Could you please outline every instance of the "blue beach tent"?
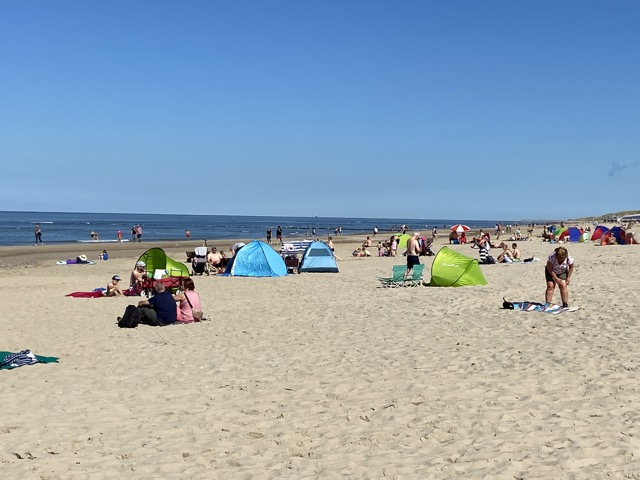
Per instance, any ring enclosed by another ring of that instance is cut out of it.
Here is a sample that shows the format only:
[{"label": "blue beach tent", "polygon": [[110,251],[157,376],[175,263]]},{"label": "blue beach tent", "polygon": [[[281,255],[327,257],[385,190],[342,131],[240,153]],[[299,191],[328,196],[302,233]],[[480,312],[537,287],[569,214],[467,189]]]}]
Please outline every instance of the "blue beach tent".
[{"label": "blue beach tent", "polygon": [[338,273],[338,267],[333,253],[329,247],[323,242],[312,242],[306,249],[302,257],[302,261],[299,270],[300,273],[307,272],[323,272]]},{"label": "blue beach tent", "polygon": [[224,275],[231,276],[260,277],[278,277],[287,275],[287,269],[283,260],[279,254],[275,252],[273,248],[265,243],[254,240],[238,250],[227,266]]}]

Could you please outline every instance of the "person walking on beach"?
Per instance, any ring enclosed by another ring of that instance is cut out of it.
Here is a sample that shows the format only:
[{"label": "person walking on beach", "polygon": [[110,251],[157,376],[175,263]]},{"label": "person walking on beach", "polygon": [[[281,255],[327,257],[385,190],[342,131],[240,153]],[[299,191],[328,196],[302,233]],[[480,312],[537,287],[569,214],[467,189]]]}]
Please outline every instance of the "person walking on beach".
[{"label": "person walking on beach", "polygon": [[420,264],[419,256],[421,252],[421,248],[419,242],[420,232],[414,232],[412,236],[408,239],[407,244],[407,268],[406,275],[408,276],[412,274],[413,267]]},{"label": "person walking on beach", "polygon": [[374,226],[373,233],[373,237],[376,238],[374,237],[378,234],[378,230],[379,231],[377,226]]},{"label": "person walking on beach", "polygon": [[279,224],[276,229],[276,238],[277,240],[280,244],[281,245],[283,244],[282,233],[282,228]]},{"label": "person walking on beach", "polygon": [[43,244],[42,237],[42,230],[40,224],[36,224],[34,229],[35,239],[36,245],[41,244]]},{"label": "person walking on beach", "polygon": [[122,243],[122,232],[123,231],[119,230],[117,232],[117,239],[118,243]]},{"label": "person walking on beach", "polygon": [[190,238],[190,231],[187,229],[185,232],[185,235],[187,242]]},{"label": "person walking on beach", "polygon": [[272,236],[272,232],[271,227],[268,227],[266,231],[266,243],[270,245],[271,245]]},{"label": "person walking on beach", "polygon": [[141,242],[142,234],[143,233],[142,228],[140,225],[137,225],[136,228],[136,237],[138,242]]},{"label": "person walking on beach", "polygon": [[568,308],[569,293],[568,288],[574,267],[574,259],[568,253],[566,247],[557,247],[549,257],[545,269],[546,288],[545,295],[545,302],[551,304],[556,285],[557,285],[560,291],[563,308]]},{"label": "person walking on beach", "polygon": [[336,260],[342,260],[336,255],[335,254],[335,248],[334,244],[332,240],[332,236],[328,236],[328,240],[326,244],[327,244],[328,248],[332,251]]}]

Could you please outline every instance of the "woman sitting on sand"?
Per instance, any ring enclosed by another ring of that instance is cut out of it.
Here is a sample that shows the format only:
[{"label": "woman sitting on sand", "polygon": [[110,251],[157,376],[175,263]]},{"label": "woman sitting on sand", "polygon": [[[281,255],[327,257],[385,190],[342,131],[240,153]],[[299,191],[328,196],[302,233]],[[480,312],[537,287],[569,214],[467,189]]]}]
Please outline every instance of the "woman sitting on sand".
[{"label": "woman sitting on sand", "polygon": [[183,280],[184,292],[173,296],[174,300],[179,303],[177,313],[177,322],[188,323],[199,321],[194,315],[194,311],[202,312],[199,294],[195,290],[195,283],[190,277]]}]

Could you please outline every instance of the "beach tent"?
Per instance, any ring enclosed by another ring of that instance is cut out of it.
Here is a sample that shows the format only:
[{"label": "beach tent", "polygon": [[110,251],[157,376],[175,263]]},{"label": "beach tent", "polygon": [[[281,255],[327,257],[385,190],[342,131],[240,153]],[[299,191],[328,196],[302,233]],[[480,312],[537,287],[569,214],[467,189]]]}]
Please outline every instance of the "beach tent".
[{"label": "beach tent", "polygon": [[554,229],[553,234],[556,238],[556,239],[560,239],[563,233],[568,230],[567,227],[558,227]]},{"label": "beach tent", "polygon": [[302,257],[302,263],[298,270],[300,273],[307,272],[323,272],[338,273],[338,267],[333,253],[329,247],[323,242],[312,242],[306,249]]},{"label": "beach tent", "polygon": [[235,256],[230,260],[223,275],[230,276],[261,277],[278,277],[287,275],[287,268],[283,259],[272,247],[265,243],[257,240],[254,240],[237,250]]},{"label": "beach tent", "polygon": [[601,226],[596,226],[591,237],[591,241],[595,241],[601,239],[602,236],[609,230],[608,227],[600,225]]},{"label": "beach tent", "polygon": [[624,245],[625,243],[625,232],[621,227],[617,226],[610,229],[610,233],[616,238],[618,244],[620,245]]},{"label": "beach tent", "polygon": [[565,231],[561,233],[558,239],[573,242],[581,242],[584,240],[582,235],[583,231],[577,227],[568,227]]},{"label": "beach tent", "polygon": [[403,234],[399,236],[398,241],[398,247],[402,248],[406,248],[408,240],[411,238],[411,235],[407,234]]},{"label": "beach tent", "polygon": [[478,264],[478,260],[459,253],[446,247],[442,247],[438,252],[432,264],[430,286],[450,286],[454,287],[465,286],[486,285],[487,282]]},{"label": "beach tent", "polygon": [[155,278],[157,271],[161,272],[164,271],[168,277],[189,277],[189,270],[186,265],[167,256],[163,249],[159,248],[151,248],[145,252],[139,257],[138,262],[144,262],[147,274],[150,277]]}]

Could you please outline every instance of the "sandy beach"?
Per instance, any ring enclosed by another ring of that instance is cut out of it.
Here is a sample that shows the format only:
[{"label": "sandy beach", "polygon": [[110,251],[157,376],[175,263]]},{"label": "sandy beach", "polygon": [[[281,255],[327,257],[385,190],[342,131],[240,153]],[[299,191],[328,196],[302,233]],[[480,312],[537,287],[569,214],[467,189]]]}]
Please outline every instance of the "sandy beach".
[{"label": "sandy beach", "polygon": [[[82,299],[64,295],[105,286],[115,273],[128,280],[136,258],[155,243],[109,245],[110,260],[89,265],[58,265],[54,262],[84,253],[93,260],[105,246],[0,247],[1,351],[33,350],[34,354],[59,357],[61,361],[0,371],[3,389],[0,419],[0,470],[4,478],[45,479],[156,478],[221,479],[257,478],[534,479],[605,479],[640,478],[640,386],[638,382],[640,330],[637,318],[640,246],[596,246],[592,243],[567,244],[577,264],[570,289],[570,304],[579,310],[554,314],[502,310],[502,301],[544,301],[544,262],[555,246],[536,238],[519,243],[523,257],[539,257],[541,262],[481,266],[489,285],[459,288],[381,288],[375,276],[390,276],[392,265],[405,263],[405,257],[353,258],[351,253],[365,238],[343,236],[336,244],[340,274],[295,274],[282,278],[194,277],[209,322],[160,328],[118,329],[116,319],[137,297]],[[182,262],[198,242],[162,244],[169,256]],[[451,248],[477,259],[478,251],[457,244]],[[421,257],[427,282],[433,257]],[[230,242],[208,242],[228,251]],[[438,239],[434,251],[449,240]]]}]

